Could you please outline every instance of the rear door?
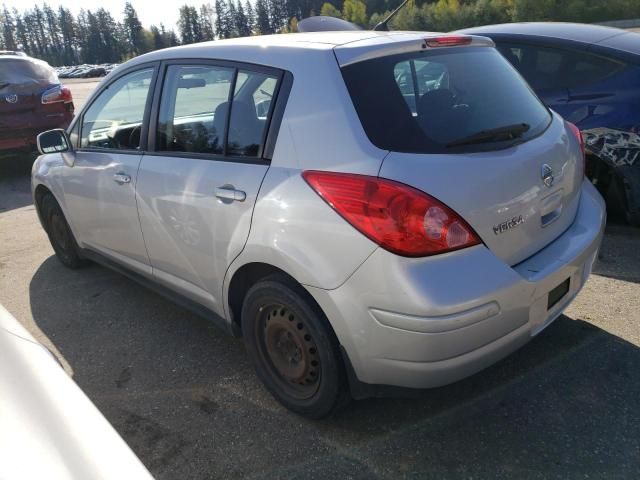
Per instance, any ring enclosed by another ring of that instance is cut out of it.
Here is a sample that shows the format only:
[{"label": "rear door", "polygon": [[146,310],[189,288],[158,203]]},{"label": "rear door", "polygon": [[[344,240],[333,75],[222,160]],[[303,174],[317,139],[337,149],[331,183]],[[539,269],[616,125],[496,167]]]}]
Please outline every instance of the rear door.
[{"label": "rear door", "polygon": [[223,280],[227,267],[243,248],[249,231],[253,209],[260,186],[269,166],[269,159],[264,147],[272,110],[282,74],[275,70],[224,63],[191,62],[165,64],[163,87],[157,98],[158,111],[153,116],[158,119],[157,128],[152,130],[151,141],[154,151],[143,157],[140,168],[137,188],[140,219],[154,275],[158,281],[221,314],[223,310],[221,299]]},{"label": "rear door", "polygon": [[75,163],[65,171],[63,188],[69,216],[75,232],[83,244],[139,272],[151,275],[151,271],[139,222],[135,190],[139,166],[142,156],[145,120],[149,116],[152,87],[157,66],[147,66],[123,74],[104,87],[84,112],[80,121],[79,145],[75,153]]},{"label": "rear door", "polygon": [[[509,264],[518,263],[542,248],[562,233],[574,221],[582,179],[582,161],[577,139],[568,132],[562,119],[548,111],[532,93],[523,80],[493,47],[472,46],[422,48],[400,54],[384,55],[343,67],[342,72],[359,117],[369,138],[376,146],[390,151],[378,175],[413,186],[433,196],[453,209],[469,223],[493,252]],[[428,72],[442,72],[435,80],[432,75],[415,78],[415,101],[408,101],[407,86],[398,82],[397,70],[406,62],[415,63],[410,69],[418,72],[431,62]]]}]

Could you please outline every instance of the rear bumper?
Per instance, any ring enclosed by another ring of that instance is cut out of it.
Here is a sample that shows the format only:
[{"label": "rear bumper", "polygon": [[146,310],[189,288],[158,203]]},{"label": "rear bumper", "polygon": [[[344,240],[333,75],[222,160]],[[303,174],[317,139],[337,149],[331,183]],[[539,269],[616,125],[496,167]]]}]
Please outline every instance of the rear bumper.
[{"label": "rear bumper", "polygon": [[[590,182],[583,182],[580,204],[574,222],[560,237],[530,258],[513,267],[506,264],[483,245],[438,256],[418,259],[399,257],[381,249],[376,250],[342,286],[333,290],[308,288],[328,317],[359,381],[368,384],[421,388],[441,386],[466,377],[494,363],[523,345],[560,315],[581,289],[590,272],[603,236],[605,221],[604,202]],[[549,292],[569,279],[569,290],[556,304],[548,308]]]},{"label": "rear bumper", "polygon": [[13,150],[20,150],[31,149],[35,147],[37,135],[47,130],[58,128],[67,128],[73,118],[73,113],[68,112],[48,116],[44,114],[40,117],[29,122],[28,126],[22,127],[19,125],[14,125],[7,127],[2,127],[2,131],[0,134],[0,151]]}]

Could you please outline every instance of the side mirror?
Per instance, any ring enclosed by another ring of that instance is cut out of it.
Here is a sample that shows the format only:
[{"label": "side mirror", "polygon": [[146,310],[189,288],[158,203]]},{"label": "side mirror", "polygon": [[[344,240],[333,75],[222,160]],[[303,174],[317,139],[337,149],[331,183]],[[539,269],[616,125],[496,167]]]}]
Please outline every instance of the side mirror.
[{"label": "side mirror", "polygon": [[38,151],[42,154],[69,152],[73,151],[69,138],[63,129],[53,129],[39,134],[37,137],[37,145]]}]

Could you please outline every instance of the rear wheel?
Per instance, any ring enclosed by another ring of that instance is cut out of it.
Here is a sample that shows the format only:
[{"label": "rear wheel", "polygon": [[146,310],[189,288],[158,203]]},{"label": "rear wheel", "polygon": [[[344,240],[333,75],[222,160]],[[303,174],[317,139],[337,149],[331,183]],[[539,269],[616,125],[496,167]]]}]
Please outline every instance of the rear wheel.
[{"label": "rear wheel", "polygon": [[260,282],[251,288],[245,298],[242,311],[242,329],[247,351],[259,377],[275,398],[287,408],[305,417],[317,419],[325,416],[347,404],[349,398],[344,369],[337,341],[325,317],[300,286],[283,276],[274,276]]},{"label": "rear wheel", "polygon": [[41,211],[49,239],[58,259],[66,266],[73,269],[77,269],[86,264],[86,260],[81,257],[78,246],[61,209],[59,205],[51,193],[46,193],[41,200]]}]

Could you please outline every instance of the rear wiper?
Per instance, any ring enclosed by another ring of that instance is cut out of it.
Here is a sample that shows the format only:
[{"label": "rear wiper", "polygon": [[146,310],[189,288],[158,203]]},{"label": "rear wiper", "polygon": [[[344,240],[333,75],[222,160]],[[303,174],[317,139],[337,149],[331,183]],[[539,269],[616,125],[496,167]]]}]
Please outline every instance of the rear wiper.
[{"label": "rear wiper", "polygon": [[505,141],[514,139],[519,137],[524,133],[529,130],[530,126],[526,123],[519,123],[491,129],[484,130],[451,142],[446,145],[446,147],[451,147],[499,141]]}]

